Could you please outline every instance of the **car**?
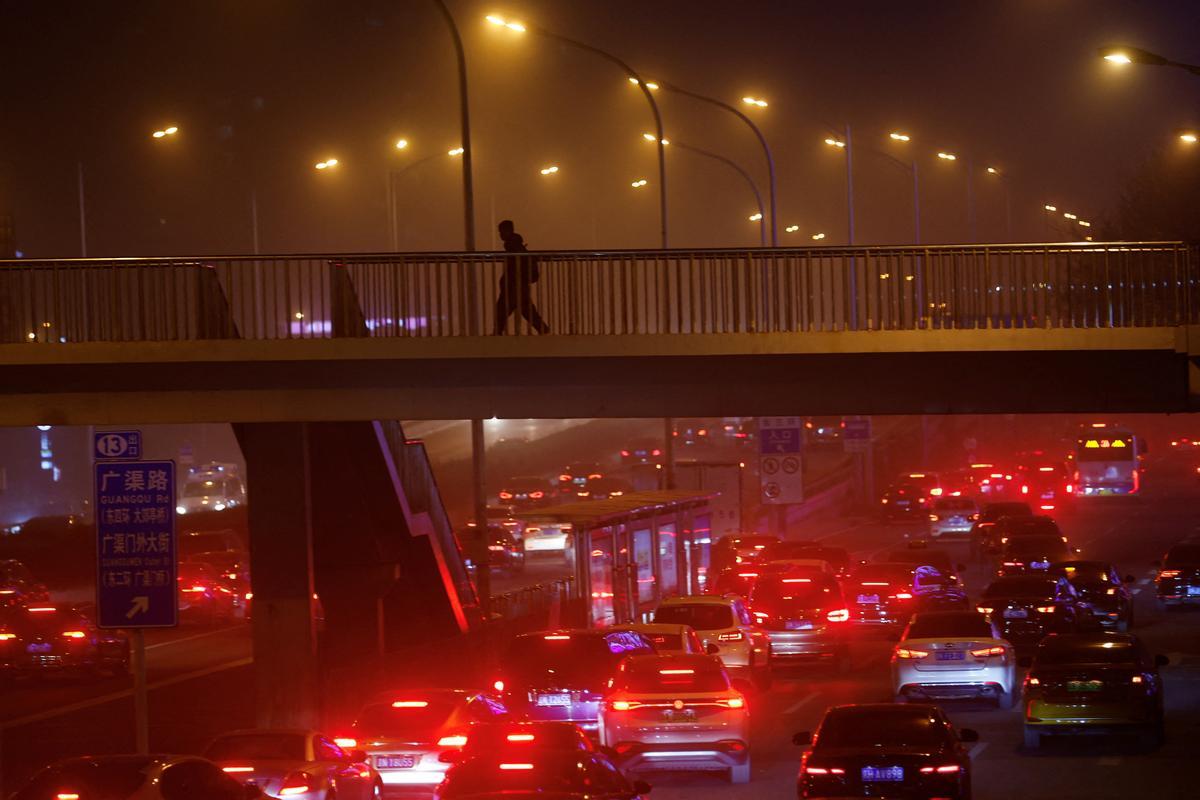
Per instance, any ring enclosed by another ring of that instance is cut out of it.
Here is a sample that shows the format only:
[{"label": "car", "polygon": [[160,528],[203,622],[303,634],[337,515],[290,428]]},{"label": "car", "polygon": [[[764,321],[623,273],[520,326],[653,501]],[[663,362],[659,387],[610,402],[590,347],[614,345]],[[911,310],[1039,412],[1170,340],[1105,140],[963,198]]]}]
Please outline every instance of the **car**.
[{"label": "car", "polygon": [[773,667],[800,662],[824,661],[840,672],[849,667],[849,613],[840,584],[835,576],[826,574],[799,576],[792,573],[765,576],[756,582],[750,597],[750,608],[759,625],[766,631],[770,644]]},{"label": "car", "polygon": [[947,496],[935,499],[929,511],[929,536],[934,539],[938,538],[958,536],[970,536],[972,528],[979,517],[979,509],[974,500],[966,497]]},{"label": "car", "polygon": [[38,604],[0,610],[0,674],[10,677],[44,677],[58,675],[81,677],[122,676],[130,672],[130,645],[125,632],[98,629],[88,616],[70,604]]},{"label": "car", "polygon": [[983,592],[977,610],[988,617],[1003,637],[1023,651],[1035,646],[1049,633],[1075,632],[1080,611],[1080,602],[1077,592],[1066,578],[1043,572],[1005,576],[993,580]]},{"label": "car", "polygon": [[1063,537],[1062,531],[1053,519],[1047,516],[1036,515],[1025,517],[1009,517],[999,520],[991,530],[990,535],[993,545],[1002,547],[1011,539],[1023,536],[1043,535]]},{"label": "car", "polygon": [[1170,609],[1188,605],[1200,604],[1200,539],[1190,539],[1172,546],[1157,565],[1158,569],[1155,581],[1157,598],[1165,608]]},{"label": "car", "polygon": [[827,545],[813,541],[783,541],[769,546],[763,554],[762,560],[768,563],[778,560],[805,559],[820,559],[830,564],[839,578],[846,578],[850,571],[850,556],[845,548]]},{"label": "car", "polygon": [[695,595],[670,598],[663,601],[654,612],[653,621],[657,623],[687,624],[694,628],[707,648],[710,643],[733,678],[750,682],[763,690],[772,683],[770,642],[767,634],[756,625],[744,599],[736,596]]},{"label": "car", "polygon": [[659,440],[651,438],[644,438],[633,441],[620,450],[621,464],[626,467],[641,464],[650,464],[659,465],[663,464],[664,456],[663,446]]},{"label": "car", "polygon": [[46,586],[38,581],[24,563],[16,559],[0,559],[0,608],[24,605],[30,603],[45,603],[50,601],[49,591]]},{"label": "car", "polygon": [[601,699],[622,658],[633,655],[653,655],[652,643],[638,632],[620,630],[582,629],[562,629],[533,632],[516,636],[501,655],[493,687],[509,710],[520,718],[535,721],[558,721],[575,723],[590,733],[596,730]]},{"label": "car", "polygon": [[[524,544],[501,522],[489,521],[486,527],[488,539],[487,543],[488,563],[491,570],[512,573],[520,572],[525,568],[526,554]],[[474,569],[474,556],[482,534],[477,524],[469,522],[466,527],[459,530],[457,537],[460,546],[465,552]]]},{"label": "car", "polygon": [[1033,534],[1011,537],[1001,548],[997,575],[1012,575],[1030,572],[1044,572],[1048,570],[1051,563],[1068,560],[1079,551],[1068,547],[1062,536],[1047,534]]},{"label": "car", "polygon": [[387,692],[374,698],[360,710],[350,731],[335,738],[334,743],[345,750],[361,750],[378,775],[384,792],[430,790],[444,779],[449,763],[441,758],[442,753],[463,747],[467,741],[467,733],[472,723],[501,721],[508,718],[508,711],[501,702],[484,694],[460,689],[426,689]]},{"label": "car", "polygon": [[713,555],[714,566],[723,569],[735,564],[742,565],[751,565],[761,560],[768,550],[778,545],[781,540],[777,536],[762,534],[742,534],[723,536],[717,540]]},{"label": "car", "polygon": [[230,550],[197,553],[180,560],[184,562],[200,564],[216,576],[215,580],[230,591],[232,595],[235,616],[239,614],[244,617],[248,606],[247,596],[251,594],[252,585],[248,553]]},{"label": "car", "polygon": [[1042,511],[1051,511],[1063,509],[1074,499],[1075,488],[1071,471],[1061,462],[1046,463],[1042,462],[1020,468],[1020,474],[1030,502]]},{"label": "car", "polygon": [[1200,447],[1200,437],[1178,437],[1170,441],[1170,447],[1174,450],[1178,450],[1182,451],[1189,450],[1193,450]]},{"label": "car", "polygon": [[986,502],[981,506],[979,516],[970,534],[970,547],[973,554],[980,555],[986,551],[991,541],[991,530],[999,520],[1008,517],[1024,517],[1033,516],[1033,511],[1029,504],[1021,501]]},{"label": "car", "polygon": [[1114,566],[1108,562],[1075,560],[1051,563],[1049,573],[1065,577],[1077,591],[1081,599],[1086,602],[1102,626],[1124,632],[1133,626],[1134,616],[1133,596],[1128,587],[1136,581],[1131,574],[1122,578]]},{"label": "car", "polygon": [[208,512],[221,512],[244,505],[246,500],[246,491],[240,478],[235,475],[215,473],[204,473],[191,476],[183,483],[177,503],[176,512],[179,516]]},{"label": "car", "polygon": [[595,480],[589,480],[586,487],[576,493],[579,498],[595,500],[605,500],[624,496],[633,492],[635,488],[627,479],[606,476]]},{"label": "car", "polygon": [[603,478],[605,470],[596,462],[576,462],[565,467],[558,477],[558,487],[559,493],[566,496],[573,497],[578,493],[584,491],[593,482]]},{"label": "car", "polygon": [[651,643],[656,653],[660,655],[673,654],[703,654],[707,651],[696,631],[689,625],[656,623],[638,623],[613,626],[609,630],[618,630],[631,631],[641,635]]},{"label": "car", "polygon": [[893,688],[897,702],[907,702],[913,699],[940,700],[982,697],[994,700],[999,708],[1011,709],[1017,687],[1015,675],[1017,656],[1014,648],[999,632],[990,620],[976,610],[925,611],[914,614],[893,650],[891,661]]},{"label": "car", "polygon": [[922,565],[916,567],[913,572],[913,611],[952,610],[970,608],[966,592],[955,575],[945,573],[933,566]]},{"label": "car", "polygon": [[673,427],[673,437],[677,445],[690,449],[714,444],[715,432],[718,428],[710,419],[675,419]]},{"label": "car", "polygon": [[710,655],[633,656],[622,661],[599,712],[599,737],[601,744],[615,752],[617,765],[630,772],[661,770],[684,771],[726,771],[731,783],[746,783],[750,780],[749,719],[746,698],[731,687],[729,676],[720,660]]},{"label": "car", "polygon": [[851,622],[860,625],[884,626],[898,629],[909,621],[915,606],[913,590],[915,567],[907,563],[877,563],[860,566],[850,577],[845,588]]},{"label": "car", "polygon": [[455,764],[434,794],[435,800],[508,800],[514,798],[550,797],[556,800],[595,800],[599,798],[620,798],[624,800],[645,800],[651,787],[643,781],[630,781],[605,754],[597,753],[554,752],[531,757],[510,758],[507,754],[500,756],[485,755]]},{"label": "car", "polygon": [[544,505],[548,502],[550,491],[548,482],[542,478],[531,476],[512,477],[504,483],[498,492],[498,498],[501,504],[508,505],[515,509],[529,509]]},{"label": "car", "polygon": [[180,622],[210,626],[233,620],[242,606],[231,581],[206,563],[193,561],[183,561],[178,566],[177,574],[179,618]]},{"label": "car", "polygon": [[734,565],[721,570],[714,577],[708,590],[712,593],[719,596],[732,595],[747,597],[751,594],[753,585],[765,569],[755,566]]},{"label": "car", "polygon": [[220,735],[209,744],[203,755],[243,785],[255,785],[270,797],[285,797],[297,800],[325,800],[332,795],[343,800],[377,800],[382,797],[382,783],[376,770],[367,763],[367,754],[360,750],[344,750],[330,738],[316,731],[297,729],[255,729],[236,731]]},{"label": "car", "polygon": [[1024,739],[1026,748],[1038,749],[1047,735],[1061,734],[1136,733],[1149,747],[1161,744],[1164,738],[1163,685],[1158,669],[1170,662],[1164,655],[1152,655],[1134,634],[1103,632],[1086,634],[1050,635],[1042,642],[1031,660],[1024,684]]},{"label": "car", "polygon": [[797,782],[798,798],[876,797],[969,800],[971,796],[971,762],[966,744],[978,741],[978,733],[967,728],[956,731],[941,709],[931,704],[874,703],[835,706],[827,710],[815,735],[802,731],[793,737],[794,744],[809,747],[802,758]]},{"label": "car", "polygon": [[249,800],[266,797],[258,786],[244,786],[209,760],[193,756],[163,755],[105,755],[70,758],[58,761],[40,770],[12,795],[8,800],[68,800],[72,798],[114,800]]},{"label": "car", "polygon": [[929,499],[924,490],[914,483],[900,483],[889,486],[880,501],[883,520],[887,522],[911,519],[926,516],[929,504]]},{"label": "car", "polygon": [[915,472],[904,473],[897,477],[896,483],[905,483],[917,486],[928,498],[936,498],[944,495],[945,491],[940,473],[929,471],[919,471]]},{"label": "car", "polygon": [[840,444],[844,433],[845,425],[844,417],[838,416],[814,416],[806,419],[804,425],[806,441],[811,445],[819,447],[832,447]]},{"label": "car", "polygon": [[1015,471],[992,464],[981,465],[974,463],[971,467],[975,481],[976,491],[981,497],[994,500],[999,499],[1017,499],[1022,495],[1020,489],[1022,485]]}]

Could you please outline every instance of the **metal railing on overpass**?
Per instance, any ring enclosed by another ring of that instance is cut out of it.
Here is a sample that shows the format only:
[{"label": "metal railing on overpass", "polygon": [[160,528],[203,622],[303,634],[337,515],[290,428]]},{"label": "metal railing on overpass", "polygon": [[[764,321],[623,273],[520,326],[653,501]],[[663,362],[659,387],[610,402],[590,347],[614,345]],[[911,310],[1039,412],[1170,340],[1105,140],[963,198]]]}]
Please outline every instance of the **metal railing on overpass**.
[{"label": "metal railing on overpass", "polygon": [[[496,332],[500,281],[519,284],[535,270],[539,275],[527,294],[555,335],[693,334],[1010,327],[1081,328],[1176,325],[1197,322],[1200,306],[1197,247],[1177,242],[616,251],[543,251],[520,256],[501,253],[441,253],[0,261],[0,341],[44,342],[326,338],[335,336],[430,337],[484,335]],[[520,334],[534,333],[534,327],[518,313],[503,327]],[[522,308],[525,295],[518,290],[511,306]]]}]

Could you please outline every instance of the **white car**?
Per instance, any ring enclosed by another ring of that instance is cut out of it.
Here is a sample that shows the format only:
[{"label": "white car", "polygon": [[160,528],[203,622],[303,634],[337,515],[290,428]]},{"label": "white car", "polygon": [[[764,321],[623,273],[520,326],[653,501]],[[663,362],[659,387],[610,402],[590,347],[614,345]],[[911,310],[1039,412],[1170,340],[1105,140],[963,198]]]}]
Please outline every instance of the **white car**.
[{"label": "white car", "polygon": [[632,656],[622,661],[599,711],[599,736],[601,744],[613,750],[619,765],[628,772],[663,770],[726,771],[732,783],[748,783],[750,776],[749,715],[745,697],[731,688],[728,673],[717,658],[703,655]]},{"label": "white car", "polygon": [[766,632],[756,625],[744,599],[736,596],[694,595],[665,599],[654,613],[654,623],[661,623],[688,625],[695,629],[705,646],[714,645],[716,653],[732,677],[752,682],[761,689],[771,684],[770,642]]},{"label": "white car", "polygon": [[993,699],[999,708],[1010,709],[1014,704],[1016,653],[1013,645],[1001,637],[996,628],[979,611],[923,611],[914,615],[894,649],[891,661],[894,694],[898,703],[913,700],[941,700],[979,697]]},{"label": "white car", "polygon": [[936,498],[929,513],[929,536],[934,539],[943,537],[958,536],[968,537],[980,515],[978,505],[971,498],[951,496]]},{"label": "white car", "polygon": [[638,633],[651,642],[656,653],[660,655],[679,654],[706,654],[706,649],[695,629],[689,625],[657,623],[639,623],[614,626],[613,630],[626,630]]},{"label": "white car", "polygon": [[108,800],[171,800],[182,797],[202,797],[206,800],[248,800],[253,797],[266,798],[259,787],[245,787],[209,760],[193,756],[147,755],[108,755],[71,758],[56,762],[37,772],[10,800],[45,800],[49,798],[104,798]]},{"label": "white car", "polygon": [[312,730],[283,730],[259,729],[230,732],[217,737],[206,750],[205,756],[222,768],[224,773],[244,784],[257,786],[270,797],[285,797],[295,800],[324,800],[332,795],[349,800],[377,800],[382,797],[382,784],[378,773],[367,764],[367,756],[363,751],[343,749],[330,738]]}]

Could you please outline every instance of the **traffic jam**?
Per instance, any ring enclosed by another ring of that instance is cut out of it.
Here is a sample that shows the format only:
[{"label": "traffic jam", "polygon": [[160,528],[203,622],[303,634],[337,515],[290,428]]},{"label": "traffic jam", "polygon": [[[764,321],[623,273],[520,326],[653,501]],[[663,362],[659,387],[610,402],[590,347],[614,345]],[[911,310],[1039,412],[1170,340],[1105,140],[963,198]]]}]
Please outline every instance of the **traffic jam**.
[{"label": "traffic jam", "polygon": [[[356,713],[325,730],[231,730],[195,756],[78,756],[48,765],[12,796],[14,800],[208,797],[334,798],[543,796],[641,798],[657,783],[661,796],[760,782],[756,750],[789,746],[796,797],[992,797],[973,784],[973,756],[987,739],[960,712],[1020,739],[1016,752],[1026,760],[1063,742],[1116,737],[1128,751],[1150,757],[1166,738],[1165,655],[1141,640],[1138,610],[1152,600],[1158,614],[1200,604],[1200,537],[1185,532],[1154,560],[1152,583],[1091,552],[1074,534],[1085,515],[1105,515],[1116,504],[1141,502],[1147,478],[1146,441],[1134,431],[1107,423],[1086,423],[1064,449],[1059,442],[982,461],[895,472],[856,524],[872,533],[870,548],[839,542],[840,531],[802,520],[777,533],[746,530],[715,536],[707,501],[661,501],[655,516],[627,526],[585,517],[589,503],[610,513],[638,490],[639,475],[661,471],[662,448],[633,442],[612,460],[572,462],[554,477],[515,477],[500,488],[488,532],[489,571],[518,578],[529,564],[577,564],[587,581],[585,621],[513,634],[456,685],[399,687],[365,699]],[[0,561],[0,675],[8,681],[128,674],[130,649],[124,633],[97,628],[84,609],[56,602],[20,561]],[[199,628],[250,619],[251,583],[244,547],[232,532],[193,531],[179,538],[180,617]],[[810,705],[814,721],[807,729],[778,730],[778,711],[799,689],[819,683],[875,686],[872,697]],[[842,424],[808,421],[807,446],[840,451]],[[725,448],[755,442],[752,420],[725,424]],[[1164,457],[1193,469],[1191,440],[1174,439]],[[677,427],[674,435],[695,440],[721,427]],[[202,794],[171,794],[172,781],[205,787]],[[776,742],[764,743],[759,717],[771,717]],[[215,467],[201,470],[195,481],[229,481]],[[572,509],[573,526],[556,522],[559,507]],[[481,526],[463,527],[464,551]]]}]

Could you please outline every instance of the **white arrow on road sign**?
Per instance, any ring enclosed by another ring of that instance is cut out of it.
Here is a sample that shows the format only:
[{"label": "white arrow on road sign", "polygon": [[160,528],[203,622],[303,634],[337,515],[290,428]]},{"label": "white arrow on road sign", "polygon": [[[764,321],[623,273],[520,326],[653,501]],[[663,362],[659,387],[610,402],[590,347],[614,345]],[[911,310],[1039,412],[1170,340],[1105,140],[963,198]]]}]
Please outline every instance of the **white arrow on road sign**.
[{"label": "white arrow on road sign", "polygon": [[132,619],[137,613],[147,613],[149,610],[149,596],[135,596],[131,608],[125,615],[127,619]]}]

